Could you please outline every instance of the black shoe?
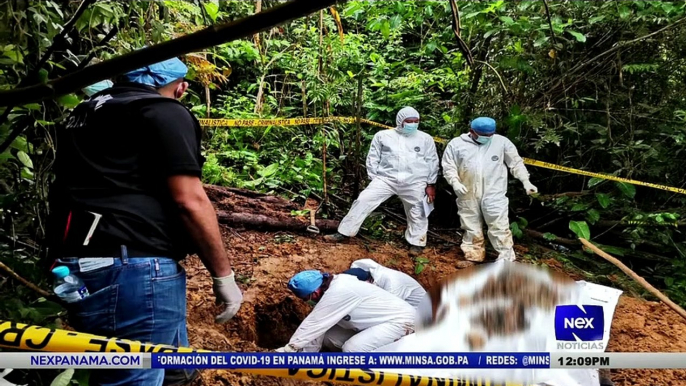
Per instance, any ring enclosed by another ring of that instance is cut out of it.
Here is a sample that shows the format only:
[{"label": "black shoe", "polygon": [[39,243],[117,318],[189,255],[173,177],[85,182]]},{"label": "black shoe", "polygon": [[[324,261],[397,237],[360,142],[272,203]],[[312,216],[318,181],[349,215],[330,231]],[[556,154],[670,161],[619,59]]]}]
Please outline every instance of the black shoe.
[{"label": "black shoe", "polygon": [[348,237],[342,234],[337,232],[337,233],[329,235],[324,236],[324,238],[326,241],[333,242],[340,242],[348,238]]},{"label": "black shoe", "polygon": [[190,385],[193,381],[199,377],[200,373],[198,370],[174,369],[165,369],[165,374],[163,382],[163,386],[183,386]]},{"label": "black shoe", "polygon": [[409,249],[409,252],[411,256],[417,256],[422,254],[424,250],[424,247],[421,247],[412,245]]}]

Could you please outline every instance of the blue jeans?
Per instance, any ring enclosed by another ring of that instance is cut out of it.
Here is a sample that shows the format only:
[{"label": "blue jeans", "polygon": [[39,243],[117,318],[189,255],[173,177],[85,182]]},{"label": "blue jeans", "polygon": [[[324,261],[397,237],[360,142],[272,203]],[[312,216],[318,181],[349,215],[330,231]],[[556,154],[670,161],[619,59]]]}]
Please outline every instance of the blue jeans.
[{"label": "blue jeans", "polygon": [[[56,264],[69,267],[70,271],[83,280],[90,294],[87,298],[68,306],[70,324],[78,331],[99,335],[159,344],[189,347],[186,325],[186,272],[174,259],[162,257],[144,257],[128,258],[124,252],[121,257],[114,257],[114,265],[86,272],[80,272],[77,258],[66,258],[58,260]],[[91,372],[89,384],[93,386],[162,386],[165,373],[163,369],[119,369],[115,370],[96,370]]]}]

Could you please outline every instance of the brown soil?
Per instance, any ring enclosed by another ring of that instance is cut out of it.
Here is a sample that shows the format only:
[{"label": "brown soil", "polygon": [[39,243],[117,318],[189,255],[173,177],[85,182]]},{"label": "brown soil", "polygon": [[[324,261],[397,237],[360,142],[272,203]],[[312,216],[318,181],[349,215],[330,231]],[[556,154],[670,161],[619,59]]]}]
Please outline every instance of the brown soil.
[{"label": "brown soil", "polygon": [[[414,275],[414,264],[404,247],[358,239],[339,244],[325,243],[320,236],[296,235],[283,233],[239,232],[224,228],[225,241],[233,258],[237,279],[244,294],[244,304],[235,318],[225,325],[214,324],[214,315],[219,312],[215,305],[209,275],[197,258],[191,258],[184,263],[188,273],[188,323],[190,342],[193,347],[223,351],[264,351],[283,346],[309,311],[309,306],[294,298],[286,288],[287,281],[295,273],[304,269],[317,269],[336,273],[347,269],[352,261],[363,258],[371,258],[389,267],[411,274],[425,287],[454,274],[457,270],[472,265],[462,260],[458,247],[448,249],[428,248],[423,256],[431,260],[422,274]],[[609,351],[620,352],[686,352],[686,322],[663,304],[636,299],[623,295],[620,299],[614,318]],[[686,386],[686,371],[682,370],[612,370],[612,378],[617,386]],[[315,384],[310,382],[222,371],[206,370],[194,385],[231,385],[254,386]],[[551,259],[544,262],[554,270],[562,272],[562,265]]]}]

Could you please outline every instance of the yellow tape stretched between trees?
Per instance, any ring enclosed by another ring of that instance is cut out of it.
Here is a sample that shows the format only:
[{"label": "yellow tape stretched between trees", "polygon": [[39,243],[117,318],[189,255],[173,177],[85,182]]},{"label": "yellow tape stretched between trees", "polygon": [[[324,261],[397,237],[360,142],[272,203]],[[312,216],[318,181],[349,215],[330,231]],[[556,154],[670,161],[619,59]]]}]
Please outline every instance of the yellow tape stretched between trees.
[{"label": "yellow tape stretched between trees", "polygon": [[[293,126],[311,124],[321,124],[333,122],[350,123],[355,123],[357,118],[351,117],[325,117],[323,118],[293,118],[271,119],[199,119],[201,126],[230,127],[255,127],[276,125],[281,126]],[[681,194],[686,194],[686,189],[671,187],[663,185],[632,180],[611,175],[581,170],[527,158],[524,159],[525,164],[579,175],[583,175],[608,180],[610,180],[659,189]],[[362,118],[360,122],[378,127],[389,129],[393,129],[394,127],[382,124]],[[436,142],[445,144],[449,141],[438,137],[432,137]]]},{"label": "yellow tape stretched between trees", "polygon": [[[0,347],[33,351],[56,352],[92,352],[165,353],[212,352],[214,351],[139,342],[123,339],[113,338],[78,332],[34,326],[6,321],[0,321]],[[417,376],[356,369],[237,369],[231,371],[239,371],[243,373],[317,381],[327,381],[357,385],[398,386],[526,386],[521,383],[510,382],[502,383],[494,383],[487,379],[465,380],[449,379],[424,376]]]}]

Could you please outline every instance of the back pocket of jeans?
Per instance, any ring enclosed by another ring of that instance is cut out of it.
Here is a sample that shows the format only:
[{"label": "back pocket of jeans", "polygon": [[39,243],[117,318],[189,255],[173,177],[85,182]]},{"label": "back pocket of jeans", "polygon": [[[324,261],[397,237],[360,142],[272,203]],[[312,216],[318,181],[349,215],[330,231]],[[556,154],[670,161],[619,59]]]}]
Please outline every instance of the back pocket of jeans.
[{"label": "back pocket of jeans", "polygon": [[70,324],[78,331],[82,331],[94,334],[100,334],[104,335],[111,334],[116,328],[115,315],[118,297],[118,283],[105,287],[91,294],[83,300],[73,303],[69,303],[67,306]]}]

